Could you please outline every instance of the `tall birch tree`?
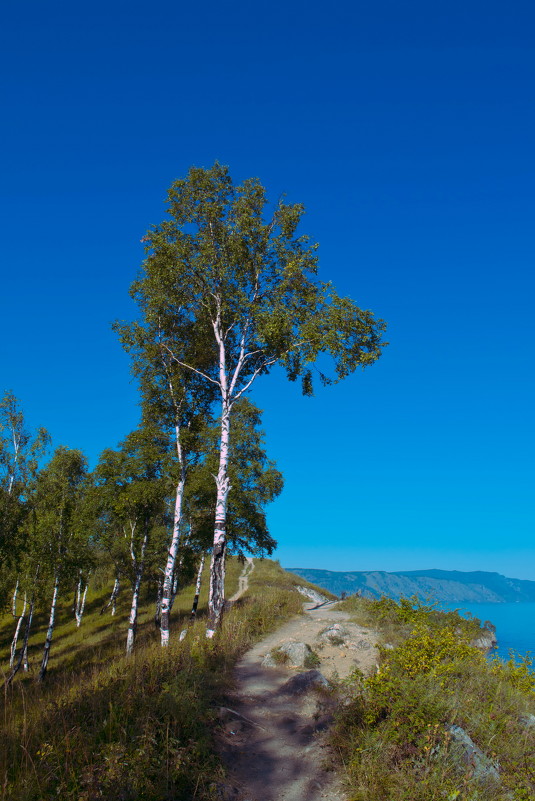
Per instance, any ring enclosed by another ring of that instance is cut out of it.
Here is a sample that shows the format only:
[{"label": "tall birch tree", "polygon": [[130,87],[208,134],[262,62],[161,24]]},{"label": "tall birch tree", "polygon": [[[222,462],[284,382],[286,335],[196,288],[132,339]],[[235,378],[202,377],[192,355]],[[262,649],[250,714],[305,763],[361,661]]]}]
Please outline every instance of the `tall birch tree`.
[{"label": "tall birch tree", "polygon": [[[287,204],[282,198],[271,209],[263,187],[254,177],[235,187],[227,169],[217,163],[211,169],[191,168],[186,178],[176,181],[168,192],[168,219],[152,228],[145,237],[147,254],[142,275],[132,286],[132,295],[152,320],[161,317],[169,356],[176,365],[197,375],[217,391],[220,407],[219,465],[215,478],[217,494],[211,562],[208,637],[214,636],[224,606],[224,564],[227,539],[227,509],[230,487],[229,472],[229,453],[233,412],[236,402],[251,388],[255,380],[279,363],[291,381],[301,377],[305,394],[312,393],[312,368],[322,354],[332,357],[333,373],[317,370],[324,384],[340,380],[359,367],[367,367],[380,357],[385,324],[349,299],[338,296],[331,285],[317,280],[317,246],[296,232],[305,208],[300,204]],[[184,338],[175,338],[168,326],[173,318],[191,326],[197,342],[211,343],[196,353]]]},{"label": "tall birch tree", "polygon": [[[211,408],[214,398],[214,386],[196,373],[184,368],[173,359],[171,346],[177,339],[187,343],[190,355],[198,360],[205,347],[187,317],[178,315],[163,304],[159,306],[156,315],[152,307],[142,304],[143,321],[130,324],[115,323],[114,327],[124,347],[132,355],[132,373],[138,378],[142,400],[143,419],[149,424],[155,424],[168,435],[170,457],[168,469],[174,492],[172,526],[158,599],[158,620],[162,646],[168,646],[170,634],[170,615],[178,581],[179,563],[178,555],[186,527],[183,512],[185,488],[189,470],[202,458],[200,437],[211,417]],[[203,361],[203,369],[211,371],[209,356]]]}]

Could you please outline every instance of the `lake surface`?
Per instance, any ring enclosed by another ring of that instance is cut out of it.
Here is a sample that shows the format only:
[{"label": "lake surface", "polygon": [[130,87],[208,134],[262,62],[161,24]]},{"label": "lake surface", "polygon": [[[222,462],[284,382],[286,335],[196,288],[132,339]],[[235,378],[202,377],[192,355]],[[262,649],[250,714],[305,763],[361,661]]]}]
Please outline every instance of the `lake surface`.
[{"label": "lake surface", "polygon": [[496,626],[496,635],[498,639],[498,645],[497,652],[500,657],[507,659],[511,650],[522,656],[529,652],[535,657],[535,603],[471,603],[441,604],[441,608],[456,609],[462,614],[468,612],[479,619],[482,623],[488,620]]}]

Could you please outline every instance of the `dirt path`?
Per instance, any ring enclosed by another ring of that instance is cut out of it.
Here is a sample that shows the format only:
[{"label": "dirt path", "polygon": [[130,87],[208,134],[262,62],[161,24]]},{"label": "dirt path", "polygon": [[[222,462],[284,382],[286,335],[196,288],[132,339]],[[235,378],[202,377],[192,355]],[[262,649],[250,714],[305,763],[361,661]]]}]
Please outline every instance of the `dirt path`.
[{"label": "dirt path", "polygon": [[246,563],[238,579],[238,591],[229,599],[229,603],[233,603],[239,599],[248,589],[249,585],[249,577],[254,569],[254,560],[250,557],[246,557]]},{"label": "dirt path", "polygon": [[[296,687],[296,682],[306,683],[307,679],[318,680],[318,674],[303,667],[267,667],[261,663],[273,649],[292,641],[308,643],[319,657],[318,669],[328,678],[345,677],[356,667],[366,673],[374,669],[377,655],[374,646],[377,638],[374,632],[348,622],[348,615],[333,608],[333,604],[306,603],[304,616],[295,618],[259,643],[245,655],[236,668],[236,688],[227,705],[220,710],[222,724],[218,745],[228,773],[228,783],[222,794],[223,801],[342,801],[345,797],[341,781],[330,767],[333,763],[324,735],[332,721],[333,698],[330,692],[310,685],[305,689]],[[338,644],[318,641],[318,635],[333,624],[341,624],[346,633]]]}]

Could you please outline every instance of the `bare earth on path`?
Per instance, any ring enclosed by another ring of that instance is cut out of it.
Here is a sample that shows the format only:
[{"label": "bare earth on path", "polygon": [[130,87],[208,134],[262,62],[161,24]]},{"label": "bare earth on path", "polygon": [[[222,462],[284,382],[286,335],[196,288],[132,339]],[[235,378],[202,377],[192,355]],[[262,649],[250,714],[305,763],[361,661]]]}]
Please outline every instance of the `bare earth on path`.
[{"label": "bare earth on path", "polygon": [[[331,767],[334,763],[329,751],[325,735],[332,721],[332,697],[329,692],[312,686],[300,691],[289,681],[299,673],[304,679],[318,677],[303,667],[282,666],[270,667],[262,665],[262,661],[274,649],[291,641],[308,643],[320,659],[318,670],[327,678],[344,678],[357,667],[365,674],[373,671],[377,662],[376,633],[350,622],[348,614],[337,610],[330,603],[306,603],[304,615],[293,619],[253,647],[238,663],[235,673],[235,687],[226,707],[220,708],[221,727],[218,737],[218,749],[227,768],[227,782],[222,794],[223,801],[343,801],[345,796],[341,779]],[[334,642],[318,640],[318,635],[335,623],[343,626],[342,636],[333,638]]]}]

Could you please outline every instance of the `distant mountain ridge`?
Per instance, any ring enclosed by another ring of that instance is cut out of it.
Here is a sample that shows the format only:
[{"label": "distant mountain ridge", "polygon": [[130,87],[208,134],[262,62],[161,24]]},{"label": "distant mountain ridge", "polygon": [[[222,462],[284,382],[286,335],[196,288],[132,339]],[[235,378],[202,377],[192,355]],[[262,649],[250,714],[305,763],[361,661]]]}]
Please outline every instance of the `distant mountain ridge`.
[{"label": "distant mountain ridge", "polygon": [[363,571],[341,572],[303,568],[286,568],[291,572],[338,595],[343,593],[354,594],[358,592],[367,597],[378,598],[383,595],[397,599],[401,596],[408,597],[416,594],[421,598],[451,603],[464,602],[480,602],[503,603],[535,602],[535,581],[508,578],[498,573],[481,571],[471,572],[436,570],[438,569],[391,572],[377,571]]}]

